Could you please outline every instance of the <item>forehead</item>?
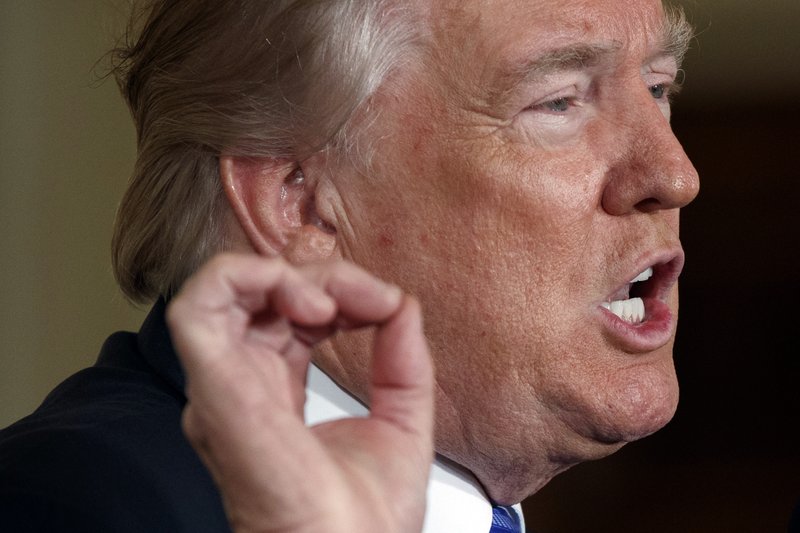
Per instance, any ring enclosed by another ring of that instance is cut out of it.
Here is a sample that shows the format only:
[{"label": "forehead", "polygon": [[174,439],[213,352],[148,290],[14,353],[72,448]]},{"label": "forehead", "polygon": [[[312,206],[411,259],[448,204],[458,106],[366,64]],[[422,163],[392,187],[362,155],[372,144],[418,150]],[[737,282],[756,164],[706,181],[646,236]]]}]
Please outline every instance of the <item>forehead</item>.
[{"label": "forehead", "polygon": [[529,55],[538,51],[557,48],[582,42],[649,54],[669,45],[663,42],[670,34],[661,2],[656,0],[435,0],[430,13],[433,40],[438,48],[459,54],[470,53],[494,60]]}]

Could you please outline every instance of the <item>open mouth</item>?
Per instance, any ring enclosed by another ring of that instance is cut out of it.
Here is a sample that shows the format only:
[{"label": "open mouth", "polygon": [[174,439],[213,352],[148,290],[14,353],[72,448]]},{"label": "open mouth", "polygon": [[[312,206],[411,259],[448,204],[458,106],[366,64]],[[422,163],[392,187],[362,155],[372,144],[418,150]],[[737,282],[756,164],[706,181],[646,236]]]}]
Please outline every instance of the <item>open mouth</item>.
[{"label": "open mouth", "polygon": [[619,343],[623,350],[629,353],[649,353],[667,344],[674,334],[676,323],[676,317],[668,302],[672,296],[672,290],[675,286],[683,266],[684,259],[682,251],[675,250],[654,254],[640,263],[638,275],[629,273],[630,281],[623,283],[603,300],[597,304],[609,332]]},{"label": "open mouth", "polygon": [[667,257],[665,262],[652,264],[609,296],[606,301],[599,304],[604,308],[624,322],[633,325],[641,324],[647,321],[650,313],[654,307],[660,307],[657,302],[665,300],[679,275],[683,264],[682,255]]},{"label": "open mouth", "polygon": [[645,304],[643,298],[649,295],[649,291],[647,291],[645,285],[653,276],[654,272],[652,267],[649,267],[614,294],[609,301],[601,303],[601,306],[608,310],[622,320],[632,324],[637,324],[643,322],[646,316]]}]

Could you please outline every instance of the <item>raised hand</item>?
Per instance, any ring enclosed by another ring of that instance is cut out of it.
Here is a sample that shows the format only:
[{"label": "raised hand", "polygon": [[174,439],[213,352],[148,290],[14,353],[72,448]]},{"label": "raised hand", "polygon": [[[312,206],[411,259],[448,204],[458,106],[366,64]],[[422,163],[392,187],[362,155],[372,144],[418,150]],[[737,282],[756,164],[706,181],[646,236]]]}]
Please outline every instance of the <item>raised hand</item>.
[{"label": "raised hand", "polygon": [[[382,282],[350,263],[338,262],[296,268],[281,260],[249,255],[222,255],[212,260],[193,276],[170,304],[167,317],[173,341],[186,372],[188,404],[183,417],[184,431],[220,487],[227,515],[234,530],[244,532],[420,532],[424,515],[426,482],[432,458],[433,374],[418,303],[395,287]],[[376,327],[370,391],[370,417],[340,420],[309,428],[303,422],[305,376],[313,344],[341,328]]]}]

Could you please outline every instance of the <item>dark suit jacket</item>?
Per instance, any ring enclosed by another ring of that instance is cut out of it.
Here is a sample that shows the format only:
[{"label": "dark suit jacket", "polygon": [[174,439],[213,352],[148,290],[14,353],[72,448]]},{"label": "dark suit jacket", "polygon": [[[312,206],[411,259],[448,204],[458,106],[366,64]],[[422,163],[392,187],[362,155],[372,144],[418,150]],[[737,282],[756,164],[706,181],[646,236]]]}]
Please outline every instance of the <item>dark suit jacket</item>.
[{"label": "dark suit jacket", "polygon": [[164,320],[164,301],[158,301],[138,333],[115,333],[105,343],[96,364],[73,375],[56,388],[34,413],[0,432],[0,532],[169,532],[216,533],[229,531],[219,495],[208,473],[182,434],[180,426],[181,411],[185,403],[183,374],[171,344]]}]

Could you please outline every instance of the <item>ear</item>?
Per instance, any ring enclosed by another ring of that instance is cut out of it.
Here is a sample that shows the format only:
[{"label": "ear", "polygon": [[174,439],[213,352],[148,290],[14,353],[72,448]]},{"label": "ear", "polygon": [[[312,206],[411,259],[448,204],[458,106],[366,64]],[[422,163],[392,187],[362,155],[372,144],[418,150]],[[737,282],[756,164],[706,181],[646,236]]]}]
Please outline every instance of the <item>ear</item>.
[{"label": "ear", "polygon": [[225,193],[234,214],[253,249],[260,254],[270,256],[281,255],[293,263],[302,263],[322,260],[329,257],[335,247],[335,231],[318,217],[316,212],[315,199],[315,184],[307,178],[300,163],[287,159],[220,156],[219,161],[220,176]]}]

